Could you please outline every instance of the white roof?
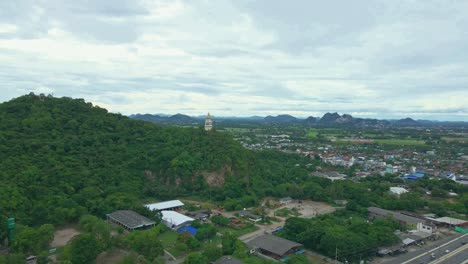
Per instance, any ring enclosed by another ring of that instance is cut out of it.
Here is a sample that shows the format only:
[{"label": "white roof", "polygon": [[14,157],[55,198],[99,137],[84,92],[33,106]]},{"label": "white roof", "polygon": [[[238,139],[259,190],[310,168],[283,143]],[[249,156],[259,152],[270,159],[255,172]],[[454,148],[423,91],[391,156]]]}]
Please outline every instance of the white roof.
[{"label": "white roof", "polygon": [[439,218],[433,219],[439,222],[441,222],[453,225],[457,225],[462,224],[468,222],[468,221],[463,220],[450,217],[443,217]]},{"label": "white roof", "polygon": [[172,208],[176,207],[180,207],[184,205],[180,200],[170,200],[172,201],[167,201],[158,203],[148,204],[144,206],[151,210],[156,210],[158,211]]},{"label": "white roof", "polygon": [[194,221],[194,219],[179,213],[174,211],[161,211],[162,217],[163,220],[176,226],[180,225],[184,223]]},{"label": "white roof", "polygon": [[406,188],[398,187],[390,187],[390,190],[392,193],[399,194],[407,193],[409,191],[405,189]]},{"label": "white roof", "polygon": [[409,238],[405,238],[402,242],[403,244],[408,245],[416,241],[414,240]]}]

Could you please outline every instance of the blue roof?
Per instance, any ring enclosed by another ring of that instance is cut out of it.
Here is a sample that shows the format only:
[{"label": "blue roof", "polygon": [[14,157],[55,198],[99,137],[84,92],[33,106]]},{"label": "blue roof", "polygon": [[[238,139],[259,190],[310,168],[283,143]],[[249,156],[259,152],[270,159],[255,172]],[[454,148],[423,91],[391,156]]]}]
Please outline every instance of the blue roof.
[{"label": "blue roof", "polygon": [[197,228],[196,228],[192,226],[186,226],[179,228],[177,231],[177,233],[189,232],[191,235],[195,235],[197,232]]},{"label": "blue roof", "polygon": [[404,177],[403,178],[407,180],[416,180],[425,176],[425,173],[423,172],[415,172],[415,173],[407,175]]}]

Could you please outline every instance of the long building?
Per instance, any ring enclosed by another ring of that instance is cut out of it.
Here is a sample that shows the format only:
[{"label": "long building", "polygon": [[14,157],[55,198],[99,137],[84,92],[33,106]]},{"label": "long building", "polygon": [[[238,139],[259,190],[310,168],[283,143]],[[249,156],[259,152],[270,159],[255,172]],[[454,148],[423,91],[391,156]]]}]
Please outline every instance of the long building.
[{"label": "long building", "polygon": [[376,218],[385,218],[390,216],[391,217],[402,225],[405,225],[411,228],[416,228],[419,223],[423,223],[427,222],[423,219],[403,214],[396,212],[375,207],[369,207],[368,210],[369,214],[369,218],[373,219]]},{"label": "long building", "polygon": [[181,207],[185,205],[179,200],[173,200],[169,201],[161,202],[158,203],[146,204],[145,207],[152,211],[157,211],[168,210],[175,211],[181,208]]},{"label": "long building", "polygon": [[107,219],[108,221],[122,226],[128,230],[132,231],[136,229],[142,229],[154,226],[156,223],[153,221],[133,211],[127,210],[121,210],[108,214],[107,215]]}]

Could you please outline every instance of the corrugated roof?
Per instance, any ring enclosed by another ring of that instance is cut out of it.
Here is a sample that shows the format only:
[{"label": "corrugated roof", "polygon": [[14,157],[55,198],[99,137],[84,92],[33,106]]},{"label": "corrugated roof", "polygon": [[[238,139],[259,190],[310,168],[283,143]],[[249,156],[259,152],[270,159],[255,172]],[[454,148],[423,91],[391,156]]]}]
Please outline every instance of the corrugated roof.
[{"label": "corrugated roof", "polygon": [[407,193],[409,191],[405,189],[406,188],[398,187],[390,187],[390,190],[392,193],[399,194]]},{"label": "corrugated roof", "polygon": [[282,257],[290,250],[296,247],[300,247],[303,245],[292,241],[282,238],[269,234],[266,234],[255,238],[247,243],[249,246],[259,248],[266,251],[270,252]]},{"label": "corrugated roof", "polygon": [[194,221],[194,219],[179,213],[174,211],[161,211],[162,217],[163,220],[176,226],[180,225],[187,222]]},{"label": "corrugated roof", "polygon": [[454,218],[450,217],[440,217],[440,218],[433,219],[438,222],[445,223],[452,225],[458,225],[463,224],[468,222],[468,221]]},{"label": "corrugated roof", "polygon": [[144,206],[151,210],[158,210],[156,211],[164,210],[177,207],[180,207],[184,205],[180,200],[170,200],[172,201],[167,201],[158,203],[148,204]]},{"label": "corrugated roof", "polygon": [[153,221],[133,211],[127,210],[119,210],[107,215],[108,217],[117,222],[118,222],[123,225],[130,229],[134,229],[147,226],[155,225],[156,223]]},{"label": "corrugated roof", "polygon": [[421,219],[414,217],[395,212],[379,208],[375,207],[369,207],[368,210],[370,212],[378,214],[383,216],[392,215],[395,220],[402,221],[407,223],[411,223],[415,224],[425,222],[423,219]]}]

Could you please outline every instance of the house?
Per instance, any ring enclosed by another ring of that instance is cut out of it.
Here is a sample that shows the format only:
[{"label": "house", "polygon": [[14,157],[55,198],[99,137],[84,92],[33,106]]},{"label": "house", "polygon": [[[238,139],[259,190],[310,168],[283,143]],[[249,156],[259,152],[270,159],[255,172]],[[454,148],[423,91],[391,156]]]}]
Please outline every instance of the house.
[{"label": "house", "polygon": [[252,221],[256,222],[261,221],[262,217],[258,215],[251,213],[250,211],[242,210],[243,211],[239,211],[238,214],[240,217],[247,218]]},{"label": "house", "polygon": [[370,219],[391,217],[392,218],[396,221],[400,223],[400,225],[404,225],[408,227],[410,229],[414,229],[416,228],[418,223],[423,223],[427,222],[423,219],[412,216],[407,215],[400,213],[387,210],[375,207],[369,207],[368,209],[369,217]]},{"label": "house", "polygon": [[400,187],[390,187],[390,192],[394,195],[398,197],[400,197],[400,195],[408,192],[408,190],[404,188]]},{"label": "house", "polygon": [[210,263],[212,264],[242,264],[243,262],[231,256],[223,256],[217,260],[213,262]]},{"label": "house", "polygon": [[185,205],[179,200],[173,200],[169,201],[162,202],[156,203],[143,205],[147,208],[152,211],[156,211],[169,210],[176,211],[180,209],[180,208]]},{"label": "house", "polygon": [[156,223],[153,221],[133,211],[127,210],[120,210],[106,215],[107,217],[107,221],[117,224],[131,231],[138,229],[142,229],[154,226]]},{"label": "house", "polygon": [[284,197],[286,198],[281,198],[279,201],[281,205],[287,205],[293,202],[293,199],[290,197]]},{"label": "house", "polygon": [[288,255],[299,251],[303,248],[302,244],[298,243],[282,238],[269,234],[265,234],[255,238],[251,240],[246,243],[249,248],[254,251],[257,251],[264,255],[277,259],[281,259]]},{"label": "house", "polygon": [[177,230],[182,227],[187,226],[189,226],[194,220],[194,219],[174,211],[168,211],[164,210],[162,211],[161,211],[163,223],[168,227],[173,230]]}]

